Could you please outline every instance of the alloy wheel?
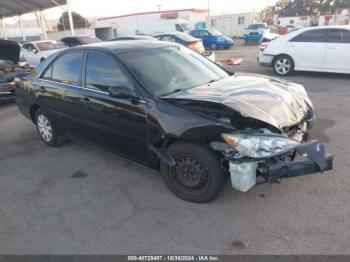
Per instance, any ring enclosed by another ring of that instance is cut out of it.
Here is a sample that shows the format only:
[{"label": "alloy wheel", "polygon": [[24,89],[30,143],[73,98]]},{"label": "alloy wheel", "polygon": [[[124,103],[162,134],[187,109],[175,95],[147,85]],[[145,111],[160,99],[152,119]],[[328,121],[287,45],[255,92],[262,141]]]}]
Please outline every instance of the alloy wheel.
[{"label": "alloy wheel", "polygon": [[282,59],[277,60],[275,64],[275,68],[276,72],[277,72],[281,75],[285,75],[289,73],[291,69],[292,65],[291,62],[287,59],[286,58],[282,58]]}]

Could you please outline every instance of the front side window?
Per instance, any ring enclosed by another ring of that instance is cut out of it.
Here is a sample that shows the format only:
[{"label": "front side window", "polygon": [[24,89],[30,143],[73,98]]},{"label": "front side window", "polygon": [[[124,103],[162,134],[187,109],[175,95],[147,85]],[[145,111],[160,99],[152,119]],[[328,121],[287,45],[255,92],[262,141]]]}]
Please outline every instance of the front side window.
[{"label": "front side window", "polygon": [[126,65],[133,70],[133,71],[149,90],[151,90],[156,96],[163,96],[178,90],[183,90],[202,85],[210,82],[219,80],[229,76],[228,74],[220,68],[196,52],[184,47],[175,47],[157,48],[144,51],[133,52],[122,54],[121,58]]},{"label": "front side window", "polygon": [[324,43],[326,40],[326,30],[322,30],[322,29],[320,30],[313,30],[304,32],[298,35],[291,40],[289,41],[294,42],[307,42],[320,43]]},{"label": "front side window", "polygon": [[73,84],[78,85],[79,83],[81,70],[81,66],[83,58],[83,53],[81,52],[71,52],[64,54],[61,56],[54,62],[52,70],[52,80],[60,82],[67,84]]},{"label": "front side window", "polygon": [[131,84],[129,80],[121,69],[115,58],[110,55],[96,52],[91,52],[88,54],[86,67],[85,86],[88,88],[94,89],[105,92],[108,92],[109,87],[114,86],[122,85],[131,87]]},{"label": "front side window", "polygon": [[342,29],[331,29],[329,30],[328,31],[327,42],[332,43],[350,43],[350,31]]}]

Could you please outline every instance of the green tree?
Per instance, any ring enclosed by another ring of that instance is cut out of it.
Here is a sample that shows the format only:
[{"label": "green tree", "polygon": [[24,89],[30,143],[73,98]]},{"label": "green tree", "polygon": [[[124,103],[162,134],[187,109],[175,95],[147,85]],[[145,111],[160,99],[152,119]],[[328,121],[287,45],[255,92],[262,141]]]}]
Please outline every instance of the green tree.
[{"label": "green tree", "polygon": [[[79,14],[75,12],[72,12],[72,16],[74,28],[85,28],[90,26],[91,25],[88,20]],[[58,30],[61,31],[66,30],[70,30],[68,12],[64,12],[59,19],[59,21],[57,25]]]}]

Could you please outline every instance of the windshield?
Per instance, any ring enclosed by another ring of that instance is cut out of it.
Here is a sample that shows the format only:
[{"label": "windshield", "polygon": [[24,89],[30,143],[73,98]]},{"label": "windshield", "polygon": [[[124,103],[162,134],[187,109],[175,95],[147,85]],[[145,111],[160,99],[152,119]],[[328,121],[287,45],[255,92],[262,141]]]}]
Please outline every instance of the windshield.
[{"label": "windshield", "polygon": [[103,41],[96,37],[81,37],[80,40],[86,44],[90,44],[102,42]]},{"label": "windshield", "polygon": [[129,66],[150,91],[151,90],[156,96],[163,96],[167,94],[181,90],[189,89],[198,86],[227,77],[229,75],[222,69],[195,52],[187,48],[174,46],[175,47],[156,48],[143,51],[121,54],[121,58],[127,66]]},{"label": "windshield", "polygon": [[265,25],[263,24],[252,24],[248,26],[248,29],[252,30],[263,29],[265,28]]},{"label": "windshield", "polygon": [[222,32],[221,34],[219,31],[215,30],[210,30],[209,32],[214,36],[222,36]]},{"label": "windshield", "polygon": [[182,23],[184,24],[181,24],[182,27],[184,31],[189,31],[190,30],[188,24]]},{"label": "windshield", "polygon": [[64,46],[61,42],[47,41],[49,42],[44,42],[36,43],[37,47],[38,47],[39,51],[44,51],[53,50],[57,49],[64,48]]}]

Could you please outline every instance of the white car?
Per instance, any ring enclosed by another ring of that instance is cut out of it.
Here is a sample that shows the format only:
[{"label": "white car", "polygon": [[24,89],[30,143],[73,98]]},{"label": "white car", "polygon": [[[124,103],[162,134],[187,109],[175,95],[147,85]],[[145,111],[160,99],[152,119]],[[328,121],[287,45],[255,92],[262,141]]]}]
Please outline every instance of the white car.
[{"label": "white car", "polygon": [[317,72],[350,73],[350,26],[326,26],[324,27],[314,27],[301,29],[282,36],[268,43],[264,49],[260,53],[258,59],[259,63],[264,66],[271,66],[276,74],[283,76],[291,74],[294,71],[313,71]]},{"label": "white car", "polygon": [[25,42],[22,46],[21,51],[21,55],[25,57],[30,67],[35,67],[44,60],[51,55],[59,51],[64,48],[65,48],[63,44],[60,42],[49,40],[44,40],[42,41],[37,41]]}]

